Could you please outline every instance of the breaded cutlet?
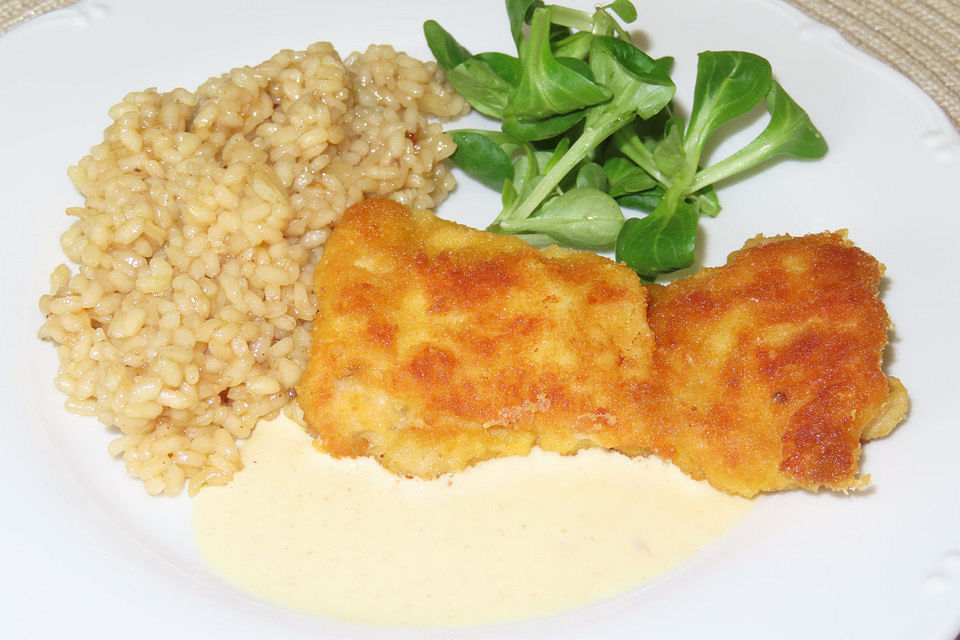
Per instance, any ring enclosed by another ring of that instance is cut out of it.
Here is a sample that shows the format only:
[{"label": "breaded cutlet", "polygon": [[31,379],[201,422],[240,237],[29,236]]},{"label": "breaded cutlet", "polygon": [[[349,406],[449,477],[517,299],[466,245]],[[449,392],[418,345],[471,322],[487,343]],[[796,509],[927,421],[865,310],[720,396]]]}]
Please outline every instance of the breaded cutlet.
[{"label": "breaded cutlet", "polygon": [[906,411],[906,393],[896,380],[885,378],[880,365],[889,321],[876,293],[882,266],[839,234],[754,240],[732,256],[727,264],[648,291],[632,270],[595,254],[556,248],[537,249],[518,239],[478,231],[384,200],[369,200],[348,210],[326,244],[314,282],[319,304],[309,366],[296,390],[308,425],[332,456],[372,456],[394,473],[432,478],[495,456],[527,453],[533,445],[566,454],[597,445],[635,455],[653,453],[723,490],[744,495],[789,488],[845,490],[865,486],[858,467],[861,439],[889,432]]},{"label": "breaded cutlet", "polygon": [[596,254],[553,248],[541,251],[518,239],[487,233],[445,221],[425,211],[413,212],[389,200],[370,200],[349,208],[324,247],[315,283],[319,309],[313,328],[310,364],[296,390],[308,424],[321,437],[325,450],[336,456],[373,456],[394,473],[435,477],[491,457],[528,452],[534,444],[568,454],[591,444],[586,434],[614,419],[610,413],[626,380],[647,377],[654,344],[646,319],[647,292],[633,273]]},{"label": "breaded cutlet", "polygon": [[676,464],[694,478],[707,479],[718,488],[743,495],[795,487],[845,490],[866,486],[868,478],[857,475],[862,440],[886,435],[906,414],[907,394],[898,380],[884,376],[881,363],[889,322],[877,290],[883,266],[840,234],[824,233],[799,237],[756,238],[729,256],[726,266],[705,269],[664,286],[651,285],[648,320],[656,342],[652,377],[623,392],[632,395],[643,417],[601,441],[605,446],[625,450],[638,443]]}]

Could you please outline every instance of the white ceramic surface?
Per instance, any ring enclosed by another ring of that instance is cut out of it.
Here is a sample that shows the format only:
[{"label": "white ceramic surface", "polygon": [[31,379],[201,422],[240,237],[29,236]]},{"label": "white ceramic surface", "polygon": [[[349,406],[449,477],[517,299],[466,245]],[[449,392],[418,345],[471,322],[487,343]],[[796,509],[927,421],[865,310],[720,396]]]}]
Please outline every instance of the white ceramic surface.
[{"label": "white ceramic surface", "polygon": [[[422,58],[428,55],[419,26],[434,17],[473,50],[510,50],[501,2],[390,1],[86,1],[31,21],[0,39],[0,214],[12,232],[2,236],[0,283],[3,303],[0,381],[0,636],[38,638],[136,633],[138,638],[248,637],[461,638],[512,637],[952,639],[960,628],[960,496],[953,471],[960,449],[956,401],[960,347],[954,331],[960,303],[950,264],[960,239],[955,185],[960,175],[960,138],[936,105],[904,78],[845,43],[836,33],[775,0],[688,0],[642,4],[638,28],[652,53],[675,55],[680,101],[689,105],[697,50],[744,49],[767,56],[783,86],[809,111],[832,147],[828,157],[817,163],[782,162],[748,181],[723,187],[723,213],[701,224],[700,257],[711,266],[754,234],[801,233],[840,228],[889,267],[882,294],[897,327],[887,356],[889,372],[905,380],[914,402],[909,418],[891,437],[867,446],[863,469],[873,476],[874,488],[858,496],[787,494],[767,497],[734,532],[661,580],[602,603],[547,618],[488,628],[422,631],[360,628],[304,616],[256,601],[223,582],[206,568],[191,539],[189,499],[150,498],[105,451],[112,434],[96,422],[67,415],[52,382],[56,367],[54,349],[35,338],[41,319],[35,303],[61,256],[57,238],[70,222],[62,210],[80,202],[64,171],[100,139],[109,107],[130,90],[196,86],[209,76],[320,40],[330,40],[344,53],[372,42],[387,42]],[[497,212],[498,195],[465,181],[438,213],[481,226]]]}]

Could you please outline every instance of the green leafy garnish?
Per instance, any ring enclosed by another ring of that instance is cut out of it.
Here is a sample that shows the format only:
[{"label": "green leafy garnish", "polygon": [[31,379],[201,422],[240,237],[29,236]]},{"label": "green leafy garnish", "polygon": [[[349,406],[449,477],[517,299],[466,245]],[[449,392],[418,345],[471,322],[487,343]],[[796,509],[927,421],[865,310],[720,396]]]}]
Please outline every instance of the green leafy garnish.
[{"label": "green leafy garnish", "polygon": [[423,28],[428,45],[437,61],[444,69],[450,70],[471,57],[470,52],[458,43],[454,37],[435,21],[429,20],[424,23]]},{"label": "green leafy garnish", "polygon": [[615,198],[631,194],[635,194],[646,191],[656,186],[657,181],[641,168],[624,157],[616,156],[606,161],[602,167],[607,177],[609,186],[609,194]]},{"label": "green leafy garnish", "polygon": [[548,235],[569,246],[592,249],[609,247],[615,242],[624,222],[624,218],[620,208],[614,199],[602,191],[588,186],[577,186],[560,195],[547,200],[536,216],[528,218],[517,224],[506,221],[500,223],[501,230],[505,232],[533,232]]},{"label": "green leafy garnish", "polygon": [[513,178],[514,174],[509,144],[504,144],[504,139],[498,140],[502,134],[477,130],[457,130],[451,134],[457,146],[461,164],[468,168],[467,173],[489,187],[500,190],[505,181]]},{"label": "green leafy garnish", "polygon": [[[452,86],[481,113],[502,121],[501,131],[462,130],[451,132],[458,147],[452,160],[469,175],[501,192],[502,209],[488,230],[516,235],[536,244],[556,242],[575,247],[617,251],[615,256],[647,279],[692,265],[699,217],[715,217],[721,208],[714,184],[780,155],[813,160],[827,153],[826,143],[809,118],[774,79],[769,62],[758,55],[736,51],[703,52],[699,55],[693,105],[688,123],[672,109],[675,86],[670,77],[673,58],[653,59],[633,44],[624,25],[637,19],[637,11],[631,0],[615,0],[588,12],[532,0],[505,0],[509,24],[517,55],[495,52],[472,54],[434,20],[424,23],[426,41]],[[705,146],[719,127],[754,110],[762,102],[771,116],[766,127],[753,141],[720,161],[705,167],[700,163]],[[622,208],[647,214],[625,220]]]},{"label": "green leafy garnish", "polygon": [[[521,50],[521,78],[518,88],[510,97],[510,113],[521,119],[533,120],[573,112],[610,99],[612,91],[593,82],[584,71],[589,72],[583,62],[574,58],[558,59],[553,56],[549,39],[550,16],[551,10],[547,8],[539,8],[534,10],[529,39]],[[561,60],[569,61],[565,65]]]}]

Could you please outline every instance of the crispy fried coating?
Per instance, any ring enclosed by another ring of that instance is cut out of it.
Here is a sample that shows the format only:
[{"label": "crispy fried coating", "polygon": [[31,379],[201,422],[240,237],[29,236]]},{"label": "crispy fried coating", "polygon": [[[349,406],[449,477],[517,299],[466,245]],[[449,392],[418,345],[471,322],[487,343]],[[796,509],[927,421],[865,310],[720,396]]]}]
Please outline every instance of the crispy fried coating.
[{"label": "crispy fried coating", "polygon": [[413,212],[388,200],[369,200],[348,210],[325,246],[316,278],[319,313],[314,323],[310,365],[296,389],[309,426],[321,436],[324,448],[334,456],[374,456],[393,472],[433,478],[494,456],[527,453],[534,444],[562,452],[573,452],[591,443],[578,434],[608,423],[625,380],[648,376],[654,344],[646,319],[647,292],[633,273],[596,254],[553,248],[541,251],[518,239],[483,232],[436,218],[430,212]]},{"label": "crispy fried coating", "polygon": [[471,229],[384,200],[371,200],[349,209],[326,245],[314,282],[320,309],[314,324],[311,363],[296,390],[309,427],[320,436],[323,448],[334,456],[373,456],[394,473],[432,478],[491,457],[526,453],[533,445],[566,454],[588,446],[607,447],[632,455],[655,453],[720,489],[747,496],[787,488],[855,489],[866,484],[858,469],[861,438],[884,436],[906,412],[906,394],[898,380],[885,378],[880,366],[889,321],[876,293],[882,266],[837,234],[755,240],[730,256],[729,263],[664,286],[644,287],[632,270],[595,254],[554,248],[538,250],[519,240]]},{"label": "crispy fried coating", "polygon": [[656,398],[650,412],[656,422],[644,421],[637,434],[622,433],[621,446],[639,440],[695,478],[706,478],[717,488],[744,495],[794,487],[844,489],[865,486],[867,478],[858,477],[858,462],[864,430],[880,417],[884,403],[900,405],[883,409],[891,430],[905,412],[906,396],[897,380],[888,381],[881,369],[882,353],[887,341],[888,317],[876,294],[883,266],[839,234],[825,233],[801,237],[757,238],[730,256],[725,266],[706,269],[665,286],[652,286],[648,318],[656,341],[653,394],[646,382],[631,390],[640,406],[649,406],[651,397]]}]

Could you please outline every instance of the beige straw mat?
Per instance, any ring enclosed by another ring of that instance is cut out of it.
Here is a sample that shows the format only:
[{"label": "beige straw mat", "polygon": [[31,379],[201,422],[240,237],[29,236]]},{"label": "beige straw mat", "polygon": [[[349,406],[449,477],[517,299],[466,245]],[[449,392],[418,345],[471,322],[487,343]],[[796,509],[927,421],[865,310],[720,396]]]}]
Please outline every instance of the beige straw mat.
[{"label": "beige straw mat", "polygon": [[[960,129],[960,0],[787,0],[810,17],[839,30],[853,44],[904,73],[941,105],[956,126]],[[71,4],[77,0],[0,0],[0,35],[31,18]]]}]

